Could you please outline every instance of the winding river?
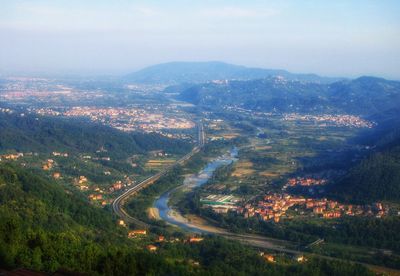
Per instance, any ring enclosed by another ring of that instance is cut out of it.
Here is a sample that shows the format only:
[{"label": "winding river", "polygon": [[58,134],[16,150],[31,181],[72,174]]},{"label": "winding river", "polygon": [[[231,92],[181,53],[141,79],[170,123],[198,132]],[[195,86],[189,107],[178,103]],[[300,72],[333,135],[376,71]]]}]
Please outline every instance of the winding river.
[{"label": "winding river", "polygon": [[205,184],[210,178],[213,174],[216,169],[222,166],[229,165],[237,160],[238,149],[234,146],[230,151],[223,155],[213,160],[206,165],[199,173],[185,177],[183,185],[177,187],[164,193],[155,201],[154,206],[158,210],[160,218],[168,223],[189,231],[193,232],[202,233],[208,233],[203,229],[201,229],[193,225],[168,205],[170,197],[173,193],[179,189],[185,189],[185,191],[189,191],[193,189],[201,186]]}]

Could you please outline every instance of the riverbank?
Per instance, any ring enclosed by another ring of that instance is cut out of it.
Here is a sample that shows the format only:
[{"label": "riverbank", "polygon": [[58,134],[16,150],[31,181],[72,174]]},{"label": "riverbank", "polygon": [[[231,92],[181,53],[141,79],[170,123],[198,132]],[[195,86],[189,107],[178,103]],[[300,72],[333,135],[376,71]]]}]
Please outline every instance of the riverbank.
[{"label": "riverbank", "polygon": [[193,222],[183,216],[178,212],[169,206],[169,200],[174,193],[179,190],[184,190],[188,192],[207,183],[207,182],[212,176],[215,170],[222,166],[229,165],[237,160],[238,149],[234,146],[229,152],[213,160],[207,164],[203,170],[196,174],[186,176],[182,185],[178,187],[174,188],[163,194],[155,201],[153,208],[157,209],[160,218],[171,225],[177,226],[185,230],[193,231],[199,233],[207,233],[216,231],[218,234],[225,230],[214,228],[208,224],[199,223],[201,220],[192,218]]}]

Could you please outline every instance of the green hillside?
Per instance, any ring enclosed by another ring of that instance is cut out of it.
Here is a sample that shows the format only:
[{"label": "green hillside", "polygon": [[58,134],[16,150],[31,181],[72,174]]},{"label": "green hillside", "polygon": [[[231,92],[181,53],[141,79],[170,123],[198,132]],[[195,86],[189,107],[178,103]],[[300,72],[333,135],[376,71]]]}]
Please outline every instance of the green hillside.
[{"label": "green hillside", "polygon": [[386,200],[389,201],[400,202],[400,139],[388,139],[386,135],[385,138],[389,141],[383,144],[380,149],[376,151],[349,170],[349,172],[341,179],[330,187],[330,191],[334,194],[348,201],[365,202],[370,202]]},{"label": "green hillside", "polygon": [[[340,275],[370,275],[369,271],[363,266],[331,261],[312,259],[307,264],[276,265],[267,263],[253,250],[237,243],[229,242],[219,238],[209,237],[204,242],[196,244],[172,243],[161,245],[158,253],[151,253],[144,249],[146,241],[132,241],[125,238],[126,230],[116,226],[109,213],[90,205],[78,195],[65,193],[56,183],[45,180],[21,168],[0,163],[0,269],[10,270],[23,267],[37,271],[52,272],[60,270],[85,273],[91,275],[285,275],[289,273],[296,275],[331,275],[332,271]],[[193,266],[193,260],[199,261],[200,266]]]},{"label": "green hillside", "polygon": [[21,152],[49,152],[56,151],[79,152],[94,152],[102,148],[108,151],[110,156],[127,157],[133,154],[142,153],[151,150],[164,150],[171,153],[184,153],[190,150],[191,146],[189,143],[180,140],[168,138],[154,133],[150,134],[135,133],[133,134],[125,133],[109,127],[82,121],[57,118],[43,117],[36,117],[32,115],[27,115],[22,117],[17,114],[8,114],[0,113],[0,151],[11,150],[15,150]]},{"label": "green hillside", "polygon": [[238,106],[248,109],[257,110],[283,112],[316,113],[344,113],[364,115],[370,115],[400,106],[400,82],[386,80],[378,78],[368,77],[362,77],[354,80],[346,80],[328,84],[312,82],[297,81],[293,81],[289,79],[271,78],[243,81],[231,81],[224,83],[207,83],[192,86],[183,90],[178,97],[181,100],[186,101],[200,106],[217,108],[225,105]]},{"label": "green hillside", "polygon": [[328,192],[345,200],[363,203],[386,200],[387,201],[400,202],[400,108],[395,108],[369,116],[370,119],[379,123],[376,127],[363,132],[354,140],[359,143],[369,147],[371,151],[356,165],[349,163],[349,169],[347,173],[328,187]]}]

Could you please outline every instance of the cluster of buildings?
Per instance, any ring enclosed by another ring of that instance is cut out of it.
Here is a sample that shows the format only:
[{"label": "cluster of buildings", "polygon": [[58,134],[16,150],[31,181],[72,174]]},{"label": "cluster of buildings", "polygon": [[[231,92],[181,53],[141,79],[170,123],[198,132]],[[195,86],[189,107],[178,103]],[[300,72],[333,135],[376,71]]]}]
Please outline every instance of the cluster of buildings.
[{"label": "cluster of buildings", "polygon": [[67,157],[70,155],[68,153],[54,152],[52,152],[52,155],[56,157]]},{"label": "cluster of buildings", "polygon": [[14,113],[14,111],[8,108],[0,108],[0,113],[10,114]]},{"label": "cluster of buildings", "polygon": [[200,199],[200,201],[203,205],[205,207],[211,208],[214,212],[219,213],[226,213],[231,210],[232,211],[236,210],[237,206],[237,205],[240,200],[239,198],[232,195],[218,195],[212,194]]},{"label": "cluster of buildings", "polygon": [[[196,243],[200,242],[204,240],[204,238],[200,236],[191,236],[182,240],[178,238],[172,238],[168,240],[163,236],[159,235],[156,240],[156,242],[177,242],[181,241],[191,243]],[[147,236],[148,232],[146,229],[134,229],[136,230],[132,230],[128,231],[128,238],[137,238]],[[126,224],[122,221],[121,220],[117,223],[121,226],[126,227]]]},{"label": "cluster of buildings", "polygon": [[[105,93],[98,90],[84,90],[72,88],[57,82],[51,79],[35,78],[7,78],[0,89],[0,99],[8,102],[17,103],[23,102],[24,103],[29,102],[52,103],[59,105],[60,102],[80,102],[83,100],[92,100],[98,98],[103,98]],[[38,112],[39,113],[44,115],[43,110]]]},{"label": "cluster of buildings", "polygon": [[299,177],[295,178],[292,178],[288,179],[287,183],[283,186],[283,190],[287,189],[287,187],[303,186],[307,187],[308,186],[315,186],[324,185],[328,182],[327,181],[326,179],[318,179],[310,177]]},{"label": "cluster of buildings", "polygon": [[[43,161],[42,168],[45,172],[46,171],[52,170],[57,164],[53,159],[47,159],[44,163]],[[68,157],[68,153],[52,152],[52,155],[56,157]],[[55,180],[56,178],[56,180],[61,178],[61,173],[59,172],[54,172],[52,175]]]},{"label": "cluster of buildings", "polygon": [[112,201],[112,199],[105,197],[106,192],[102,189],[98,187],[97,187],[92,190],[93,191],[92,193],[88,195],[88,198],[91,202],[100,204],[102,206],[106,206],[106,205],[111,203]]},{"label": "cluster of buildings", "polygon": [[106,156],[104,157],[93,157],[90,155],[83,155],[82,158],[83,159],[98,161],[100,160],[103,161],[111,161],[111,158]]},{"label": "cluster of buildings", "polygon": [[4,98],[2,99],[6,101],[13,102],[24,101],[34,99],[38,101],[44,102],[50,100],[48,99],[53,99],[67,96],[71,96],[72,92],[73,91],[67,90],[57,90],[59,89],[43,91],[44,90],[37,90],[34,88],[29,88],[19,87],[21,88],[16,88],[16,90],[10,90],[1,94],[0,93],[0,98]]},{"label": "cluster of buildings", "polygon": [[[200,237],[191,237],[182,240],[178,238],[173,238],[168,240],[163,236],[158,236],[158,237],[155,244],[150,244],[146,246],[147,250],[151,251],[153,252],[158,250],[158,246],[165,242],[174,243],[178,242],[189,243],[198,243],[204,240],[204,238]],[[198,265],[199,265],[199,262],[194,262],[191,264]]]},{"label": "cluster of buildings", "polygon": [[272,221],[279,222],[281,217],[285,215],[287,210],[292,206],[297,205],[304,204],[306,201],[306,199],[302,197],[294,197],[290,195],[286,194],[281,194],[275,193],[264,196],[263,200],[253,203],[248,203],[243,206],[237,207],[237,213],[242,214],[246,218],[257,216],[261,219],[265,221],[274,220]]},{"label": "cluster of buildings", "polygon": [[[81,191],[89,193],[88,198],[91,202],[95,202],[103,206],[109,204],[111,200],[109,195],[113,193],[121,190],[126,187],[129,187],[136,182],[127,175],[126,174],[122,180],[118,180],[114,182],[108,187],[100,188],[96,185],[93,185],[85,175],[81,175],[74,178],[72,183],[75,187]],[[56,170],[58,166],[57,162],[58,158],[67,158],[70,156],[68,152],[54,151],[50,154],[56,158],[52,159],[50,158],[40,162],[41,169],[45,171],[51,172],[50,174],[55,180],[59,180],[63,178],[63,176],[60,171]],[[28,156],[37,156],[37,153],[27,152],[29,153],[14,153],[4,154],[0,155],[0,161],[10,161],[17,160],[23,157]],[[81,156],[82,159],[101,160],[110,160],[110,157],[103,157],[99,158],[88,155]],[[106,170],[102,173],[105,175],[111,175],[111,171]],[[106,150],[102,149],[97,152],[105,152]],[[25,162],[20,164],[26,164]]]},{"label": "cluster of buildings", "polygon": [[[126,175],[123,180],[119,180],[112,183],[109,187],[104,189],[100,188],[96,185],[91,185],[89,180],[85,175],[81,175],[73,179],[73,185],[77,187],[81,191],[86,192],[90,192],[88,199],[92,202],[96,202],[103,206],[104,206],[110,203],[110,199],[107,195],[117,191],[121,190],[125,187],[131,186],[135,182],[130,177]],[[57,163],[55,159],[48,158],[39,164],[42,170],[51,172],[51,176],[56,180],[62,179],[62,173],[54,169],[57,168]],[[29,153],[14,153],[4,154],[0,155],[0,161],[14,161],[26,156],[37,156],[37,153],[27,152]],[[69,154],[65,152],[54,151],[51,155],[57,158],[68,158]],[[103,171],[104,175],[111,175],[111,171]],[[102,160],[109,160],[109,158],[103,156]],[[82,158],[85,159],[85,156]]]},{"label": "cluster of buildings", "polygon": [[369,205],[362,205],[342,204],[336,201],[330,200],[325,198],[321,199],[307,199],[306,204],[306,209],[312,210],[312,213],[322,216],[324,218],[338,218],[344,215],[353,216],[374,216],[380,218],[388,214],[389,208],[384,206],[379,202]]},{"label": "cluster of buildings", "polygon": [[276,115],[276,113],[271,112],[267,112],[255,111],[250,109],[246,109],[240,106],[234,105],[225,105],[227,106],[223,106],[223,109],[227,111],[244,114],[247,115],[254,117],[266,117],[274,115]]},{"label": "cluster of buildings", "polygon": [[[195,236],[191,236],[187,238],[183,239],[175,238],[166,239],[164,236],[160,235],[155,239],[155,243],[147,245],[146,248],[150,251],[157,251],[159,246],[163,243],[174,243],[178,242],[189,243],[198,243],[204,240],[204,238],[203,237]],[[137,230],[132,230],[128,231],[128,238],[133,239],[135,239],[145,237],[148,235],[148,231],[144,229],[135,229]],[[117,223],[121,226],[126,227],[126,223],[121,220]]]},{"label": "cluster of buildings", "polygon": [[54,160],[52,159],[47,159],[42,166],[42,169],[46,171],[51,170],[55,164]]},{"label": "cluster of buildings", "polygon": [[11,154],[6,154],[0,155],[0,161],[5,160],[16,160],[24,156],[24,154],[22,153],[13,153]]},{"label": "cluster of buildings", "polygon": [[98,200],[102,200],[103,199],[103,195],[101,194],[91,194],[87,197],[91,200],[94,201]]},{"label": "cluster of buildings", "polygon": [[62,114],[62,112],[55,110],[54,110],[50,108],[39,108],[34,110],[35,112],[36,113],[43,116],[45,115],[48,116],[61,116]]},{"label": "cluster of buildings", "polygon": [[122,190],[122,189],[131,185],[135,182],[127,176],[122,180],[118,180],[113,183],[107,188],[101,188],[95,185],[89,185],[89,181],[87,177],[82,175],[74,180],[75,185],[79,190],[84,191],[89,191],[88,199],[92,202],[98,202],[101,206],[105,206],[110,203],[111,203],[112,199],[110,198],[110,194]]},{"label": "cluster of buildings", "polygon": [[307,121],[312,122],[319,123],[320,126],[334,126],[360,128],[370,128],[375,127],[376,123],[363,119],[358,116],[341,114],[337,115],[328,115],[330,114],[320,115],[301,114],[295,113],[288,113],[283,115],[283,120],[288,121]]},{"label": "cluster of buildings", "polygon": [[87,177],[82,175],[75,179],[74,180],[75,185],[78,189],[82,191],[86,191],[89,190],[88,179]]},{"label": "cluster of buildings", "polygon": [[117,181],[113,184],[111,186],[109,189],[110,192],[118,191],[122,189],[124,186],[122,182],[122,181],[119,180]]},{"label": "cluster of buildings", "polygon": [[[260,256],[266,261],[272,263],[276,263],[276,256],[274,254],[270,254],[265,252],[260,252]],[[293,260],[297,261],[299,263],[304,263],[308,261],[308,259],[303,255],[293,255]]]},{"label": "cluster of buildings", "polygon": [[[387,214],[389,210],[380,203],[376,203],[371,205],[350,205],[342,204],[336,201],[323,198],[321,199],[305,198],[301,196],[295,196],[284,193],[272,193],[265,196],[262,200],[252,203],[247,203],[243,206],[236,207],[236,212],[243,215],[246,218],[257,216],[260,220],[279,222],[282,217],[291,218],[296,215],[311,216],[316,216],[328,219],[331,218],[339,218],[345,215],[350,216],[374,216],[379,218]],[[291,207],[297,207],[290,210],[296,211],[288,216],[287,212]]]},{"label": "cluster of buildings", "polygon": [[[48,79],[28,78],[8,78],[6,82],[0,88],[0,100],[12,103],[38,103],[42,106],[43,102],[48,107],[31,107],[26,109],[29,113],[48,116],[86,117],[93,121],[107,125],[128,132],[132,131],[155,132],[172,138],[185,139],[190,139],[190,136],[181,131],[195,127],[195,123],[186,117],[176,104],[172,105],[161,105],[163,104],[133,106],[124,108],[81,106],[90,103],[96,103],[96,100],[103,104],[109,100],[115,99],[115,95],[100,90],[102,89],[90,90],[84,90],[66,86],[53,80]],[[134,86],[130,90],[143,92],[150,91],[158,91],[162,87],[152,86]],[[5,108],[0,108],[0,112],[11,114],[12,110]],[[65,105],[60,105],[60,103],[65,103]],[[71,109],[70,106],[76,106]]]},{"label": "cluster of buildings", "polygon": [[155,132],[164,129],[189,129],[195,127],[195,123],[183,117],[174,116],[159,112],[147,110],[140,108],[115,108],[111,107],[103,108],[82,106],[84,107],[75,107],[59,114],[51,109],[43,109],[36,111],[43,115],[61,115],[69,117],[87,117],[92,121],[101,123],[123,131],[134,131],[138,130],[146,132]]}]

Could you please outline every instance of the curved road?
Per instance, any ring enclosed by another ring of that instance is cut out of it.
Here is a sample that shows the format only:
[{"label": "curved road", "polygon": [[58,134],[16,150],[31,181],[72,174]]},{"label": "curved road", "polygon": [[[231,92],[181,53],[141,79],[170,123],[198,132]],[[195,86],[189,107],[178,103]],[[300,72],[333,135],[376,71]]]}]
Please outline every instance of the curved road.
[{"label": "curved road", "polygon": [[198,145],[193,148],[190,152],[178,160],[173,164],[167,167],[163,170],[137,184],[133,187],[129,189],[115,199],[112,204],[113,211],[122,219],[126,222],[133,223],[138,226],[145,228],[149,228],[149,225],[131,216],[123,209],[123,205],[125,204],[126,200],[137,193],[144,188],[152,184],[167,173],[173,168],[178,165],[182,165],[202,148],[204,144],[205,138],[204,128],[202,123],[198,121],[197,125],[198,131]]}]

